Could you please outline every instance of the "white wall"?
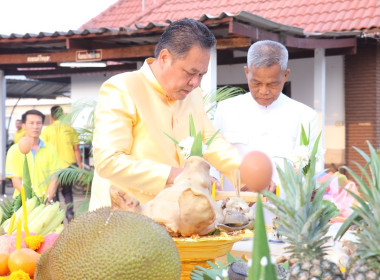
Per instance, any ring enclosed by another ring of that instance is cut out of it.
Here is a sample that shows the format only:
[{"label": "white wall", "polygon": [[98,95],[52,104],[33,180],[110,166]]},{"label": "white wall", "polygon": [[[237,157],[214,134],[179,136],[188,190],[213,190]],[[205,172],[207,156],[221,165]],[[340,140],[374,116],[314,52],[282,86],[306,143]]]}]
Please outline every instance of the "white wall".
[{"label": "white wall", "polygon": [[246,84],[247,82],[244,70],[244,66],[247,64],[237,64],[233,65],[224,65],[218,66],[217,73],[217,84],[219,85],[224,84],[222,85],[229,84]]},{"label": "white wall", "polygon": [[81,75],[71,77],[71,97],[73,102],[85,100],[96,100],[98,95],[99,89],[103,82],[104,82],[113,75],[104,73],[104,74]]},{"label": "white wall", "polygon": [[[325,163],[334,163],[339,165],[345,162],[345,157],[344,153],[345,147],[345,120],[344,116],[345,112],[344,107],[344,56],[330,56],[326,58],[326,101],[325,132],[325,146],[326,150],[325,159]],[[306,59],[295,59],[289,61],[289,67],[291,71],[289,78],[291,82],[291,93],[293,98],[313,108],[313,93],[314,83],[313,76],[314,66],[313,68],[314,58],[308,58]]]}]

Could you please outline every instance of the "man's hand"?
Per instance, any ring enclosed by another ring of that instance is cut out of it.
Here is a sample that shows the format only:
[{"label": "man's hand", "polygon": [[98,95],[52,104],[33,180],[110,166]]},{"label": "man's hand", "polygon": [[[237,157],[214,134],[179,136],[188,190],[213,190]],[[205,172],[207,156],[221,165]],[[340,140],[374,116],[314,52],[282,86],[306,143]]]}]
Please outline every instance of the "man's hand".
[{"label": "man's hand", "polygon": [[19,177],[13,177],[11,178],[12,184],[13,186],[16,190],[21,191],[22,181],[23,180]]},{"label": "man's hand", "polygon": [[51,180],[47,190],[47,197],[48,199],[47,204],[51,201],[52,201],[56,193],[58,186],[58,177],[54,177],[56,178],[52,178],[52,180]]}]

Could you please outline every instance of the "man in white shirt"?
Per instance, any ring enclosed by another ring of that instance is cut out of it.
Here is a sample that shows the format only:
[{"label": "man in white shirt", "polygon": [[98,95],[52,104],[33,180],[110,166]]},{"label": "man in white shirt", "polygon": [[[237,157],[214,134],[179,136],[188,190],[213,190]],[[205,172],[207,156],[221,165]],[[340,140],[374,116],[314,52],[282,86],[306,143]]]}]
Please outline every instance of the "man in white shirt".
[{"label": "man in white shirt", "polygon": [[[294,150],[299,143],[302,123],[307,133],[310,125],[310,143],[314,143],[318,135],[318,120],[317,113],[309,107],[288,97],[282,93],[283,87],[288,78],[290,71],[287,67],[288,61],[288,51],[282,44],[272,41],[258,41],[249,48],[247,59],[247,66],[244,67],[250,92],[220,102],[215,112],[214,121],[216,128],[221,130],[221,134],[239,150],[242,156],[251,150],[261,150],[271,157],[273,163],[283,165],[283,158],[292,159]],[[279,181],[277,172],[273,172],[272,185],[267,188],[273,192]],[[224,184],[224,190],[233,190],[232,185],[225,179]]]}]

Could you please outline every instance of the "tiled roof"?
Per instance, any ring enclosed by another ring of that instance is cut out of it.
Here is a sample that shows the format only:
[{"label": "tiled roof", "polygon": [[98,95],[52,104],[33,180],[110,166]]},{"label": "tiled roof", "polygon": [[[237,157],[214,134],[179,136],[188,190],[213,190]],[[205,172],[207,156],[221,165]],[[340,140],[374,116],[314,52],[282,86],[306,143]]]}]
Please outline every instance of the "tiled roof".
[{"label": "tiled roof", "polygon": [[[186,17],[199,20],[204,14],[210,17],[217,17],[223,13],[236,15],[243,11],[258,15],[275,22],[291,26],[303,28],[305,33],[317,33],[335,31],[349,31],[376,28],[380,28],[380,0],[254,0],[250,1],[244,0],[190,0],[186,1],[174,0],[120,0],[88,22],[81,26],[80,29],[105,27],[110,28],[145,26],[151,23],[165,24],[169,20],[177,20]],[[143,3],[145,3],[144,11],[142,8]]]}]

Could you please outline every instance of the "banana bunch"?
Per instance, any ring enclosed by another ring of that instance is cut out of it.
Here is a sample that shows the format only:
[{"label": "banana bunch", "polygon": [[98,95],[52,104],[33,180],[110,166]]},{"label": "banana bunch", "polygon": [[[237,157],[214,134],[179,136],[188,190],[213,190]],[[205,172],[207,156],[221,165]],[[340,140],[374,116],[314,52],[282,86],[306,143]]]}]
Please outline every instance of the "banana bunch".
[{"label": "banana bunch", "polygon": [[[27,216],[29,232],[34,233],[40,235],[45,235],[51,233],[61,233],[65,227],[62,223],[65,217],[65,210],[61,210],[59,202],[54,202],[56,203],[46,205],[44,204],[38,204],[37,196],[32,198],[26,201]],[[8,232],[9,227],[11,218],[8,218],[1,226],[5,232]],[[16,220],[23,217],[22,207],[16,213]],[[14,228],[12,232],[15,232],[16,228]]]},{"label": "banana bunch", "polygon": [[[30,214],[35,207],[39,204],[39,201],[37,197],[32,197],[26,201],[26,205],[27,215],[29,218],[29,212]],[[1,226],[5,232],[9,232],[8,231],[10,225],[11,217],[10,217],[1,224]],[[21,206],[15,213],[16,217],[15,220],[21,219],[22,221],[23,217],[23,210]],[[15,226],[13,231],[17,230],[16,229]]]}]

